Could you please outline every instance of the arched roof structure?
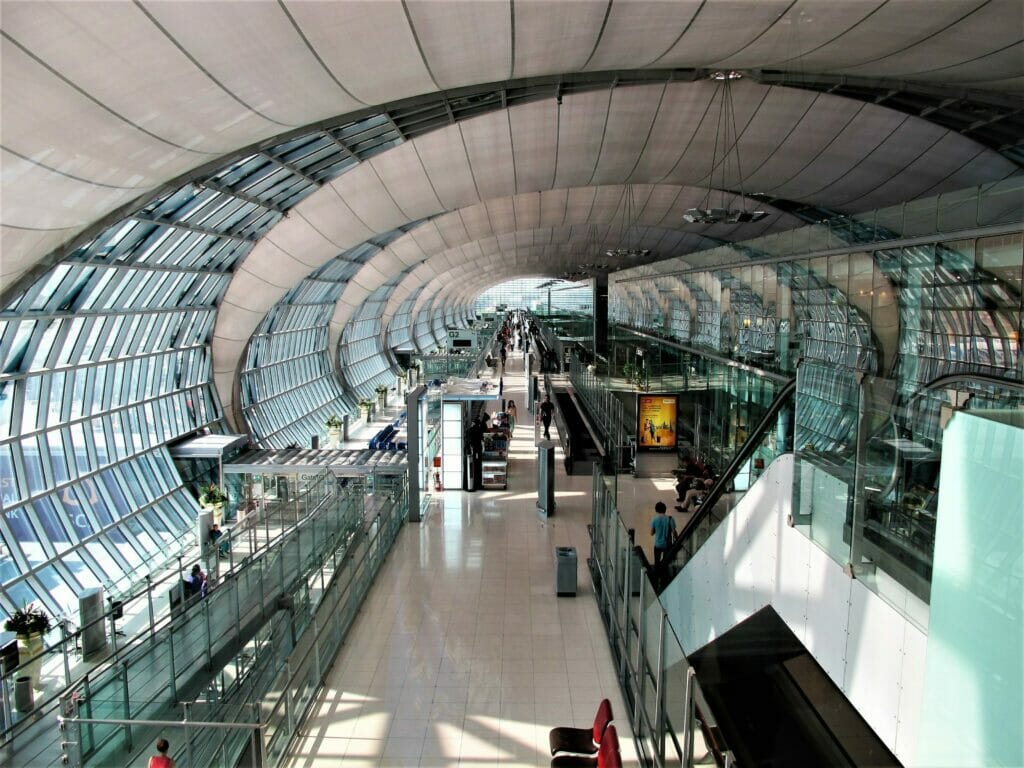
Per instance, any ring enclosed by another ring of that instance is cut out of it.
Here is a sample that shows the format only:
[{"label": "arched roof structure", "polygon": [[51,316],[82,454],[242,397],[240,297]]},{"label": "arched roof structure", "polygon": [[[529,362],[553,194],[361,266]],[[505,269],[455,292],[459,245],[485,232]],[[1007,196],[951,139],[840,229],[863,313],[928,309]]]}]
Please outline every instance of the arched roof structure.
[{"label": "arched roof structure", "polygon": [[[786,230],[825,211],[850,214],[1020,175],[1024,129],[1024,25],[1018,0],[950,0],[927,4],[903,0],[842,3],[831,0],[500,2],[72,2],[3,2],[0,24],[2,193],[0,278],[6,314],[0,353],[4,375],[30,392],[59,392],[48,372],[96,371],[121,358],[147,384],[96,404],[97,413],[161,426],[144,440],[108,437],[104,451],[125,461],[226,416],[239,430],[246,427],[246,377],[256,370],[254,338],[273,346],[275,329],[288,328],[290,351],[321,372],[368,300],[378,307],[364,338],[383,346],[394,319],[464,312],[483,289],[517,275],[559,275],[573,271],[592,254],[628,246],[651,251],[645,258],[706,265],[708,246]],[[28,442],[80,444],[90,413],[64,411],[57,397],[30,422],[11,416],[28,394],[8,399],[6,443],[16,469],[29,460]],[[681,216],[711,191],[770,214],[747,224],[689,224]],[[37,479],[22,480],[11,504],[38,504],[55,484],[80,482],[44,465]],[[722,86],[716,71],[735,71],[733,140],[721,128]],[[297,421],[349,395],[339,375]],[[104,459],[92,450],[71,473],[101,473]],[[91,385],[86,377],[65,385],[77,392]],[[609,268],[638,266],[612,259]]]}]

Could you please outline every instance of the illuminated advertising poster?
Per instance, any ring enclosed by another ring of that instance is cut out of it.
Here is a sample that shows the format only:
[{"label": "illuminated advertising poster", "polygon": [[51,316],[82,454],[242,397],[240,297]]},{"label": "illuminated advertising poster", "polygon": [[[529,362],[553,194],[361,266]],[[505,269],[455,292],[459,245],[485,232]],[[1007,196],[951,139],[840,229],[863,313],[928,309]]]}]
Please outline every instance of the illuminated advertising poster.
[{"label": "illuminated advertising poster", "polygon": [[661,394],[638,394],[638,420],[637,447],[641,450],[675,450],[677,443],[676,425],[677,421],[677,395]]}]

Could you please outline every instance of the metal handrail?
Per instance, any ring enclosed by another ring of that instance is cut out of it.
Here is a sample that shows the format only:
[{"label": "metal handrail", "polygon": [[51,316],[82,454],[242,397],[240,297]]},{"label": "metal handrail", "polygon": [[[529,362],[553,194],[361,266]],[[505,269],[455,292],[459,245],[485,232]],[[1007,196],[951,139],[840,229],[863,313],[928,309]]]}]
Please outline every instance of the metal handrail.
[{"label": "metal handrail", "polygon": [[743,444],[707,494],[704,501],[684,527],[662,561],[658,564],[655,582],[667,586],[668,568],[674,563],[680,552],[685,550],[692,555],[687,548],[694,534],[704,522],[713,515],[714,506],[728,487],[730,487],[736,475],[760,445],[762,439],[769,429],[773,428],[780,411],[794,396],[797,386],[796,378],[792,378],[777,393],[773,401],[749,434],[747,439]]}]

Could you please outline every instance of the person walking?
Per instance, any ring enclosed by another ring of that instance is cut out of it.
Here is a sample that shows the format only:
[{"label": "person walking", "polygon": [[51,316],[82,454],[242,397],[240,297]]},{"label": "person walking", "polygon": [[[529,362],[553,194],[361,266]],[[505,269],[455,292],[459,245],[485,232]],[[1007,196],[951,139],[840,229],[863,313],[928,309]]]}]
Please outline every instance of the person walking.
[{"label": "person walking", "polygon": [[664,558],[675,537],[676,524],[674,519],[666,514],[667,508],[665,504],[659,501],[655,506],[655,515],[650,524],[650,531],[654,539],[654,566],[660,564]]},{"label": "person walking", "polygon": [[505,408],[505,412],[508,418],[509,428],[509,434],[511,438],[514,434],[515,424],[516,424],[517,410],[514,401],[510,399],[507,403]]},{"label": "person walking", "polygon": [[544,403],[543,401],[540,406],[541,419],[544,429],[544,440],[550,440],[550,426],[552,419],[554,407],[550,400],[550,395],[545,395]]},{"label": "person walking", "polygon": [[174,760],[167,755],[169,748],[169,742],[163,738],[159,738],[156,742],[155,746],[158,753],[159,754],[149,757],[148,768],[175,768],[176,764]]}]

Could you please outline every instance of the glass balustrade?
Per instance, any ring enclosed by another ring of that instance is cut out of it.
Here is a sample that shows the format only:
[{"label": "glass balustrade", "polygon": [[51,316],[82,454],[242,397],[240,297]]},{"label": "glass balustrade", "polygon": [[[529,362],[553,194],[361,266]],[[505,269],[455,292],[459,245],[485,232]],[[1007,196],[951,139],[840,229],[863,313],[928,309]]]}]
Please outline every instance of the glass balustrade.
[{"label": "glass balustrade", "polygon": [[[592,510],[590,567],[597,599],[639,752],[644,765],[688,767],[709,762],[711,745],[704,738],[704,731],[714,728],[713,714],[703,701],[699,685],[680,643],[668,621],[667,614],[635,550],[631,538],[616,509],[614,478],[606,476],[596,466],[593,478],[594,503]],[[723,743],[715,745],[716,757],[731,762],[734,758]]]}]

